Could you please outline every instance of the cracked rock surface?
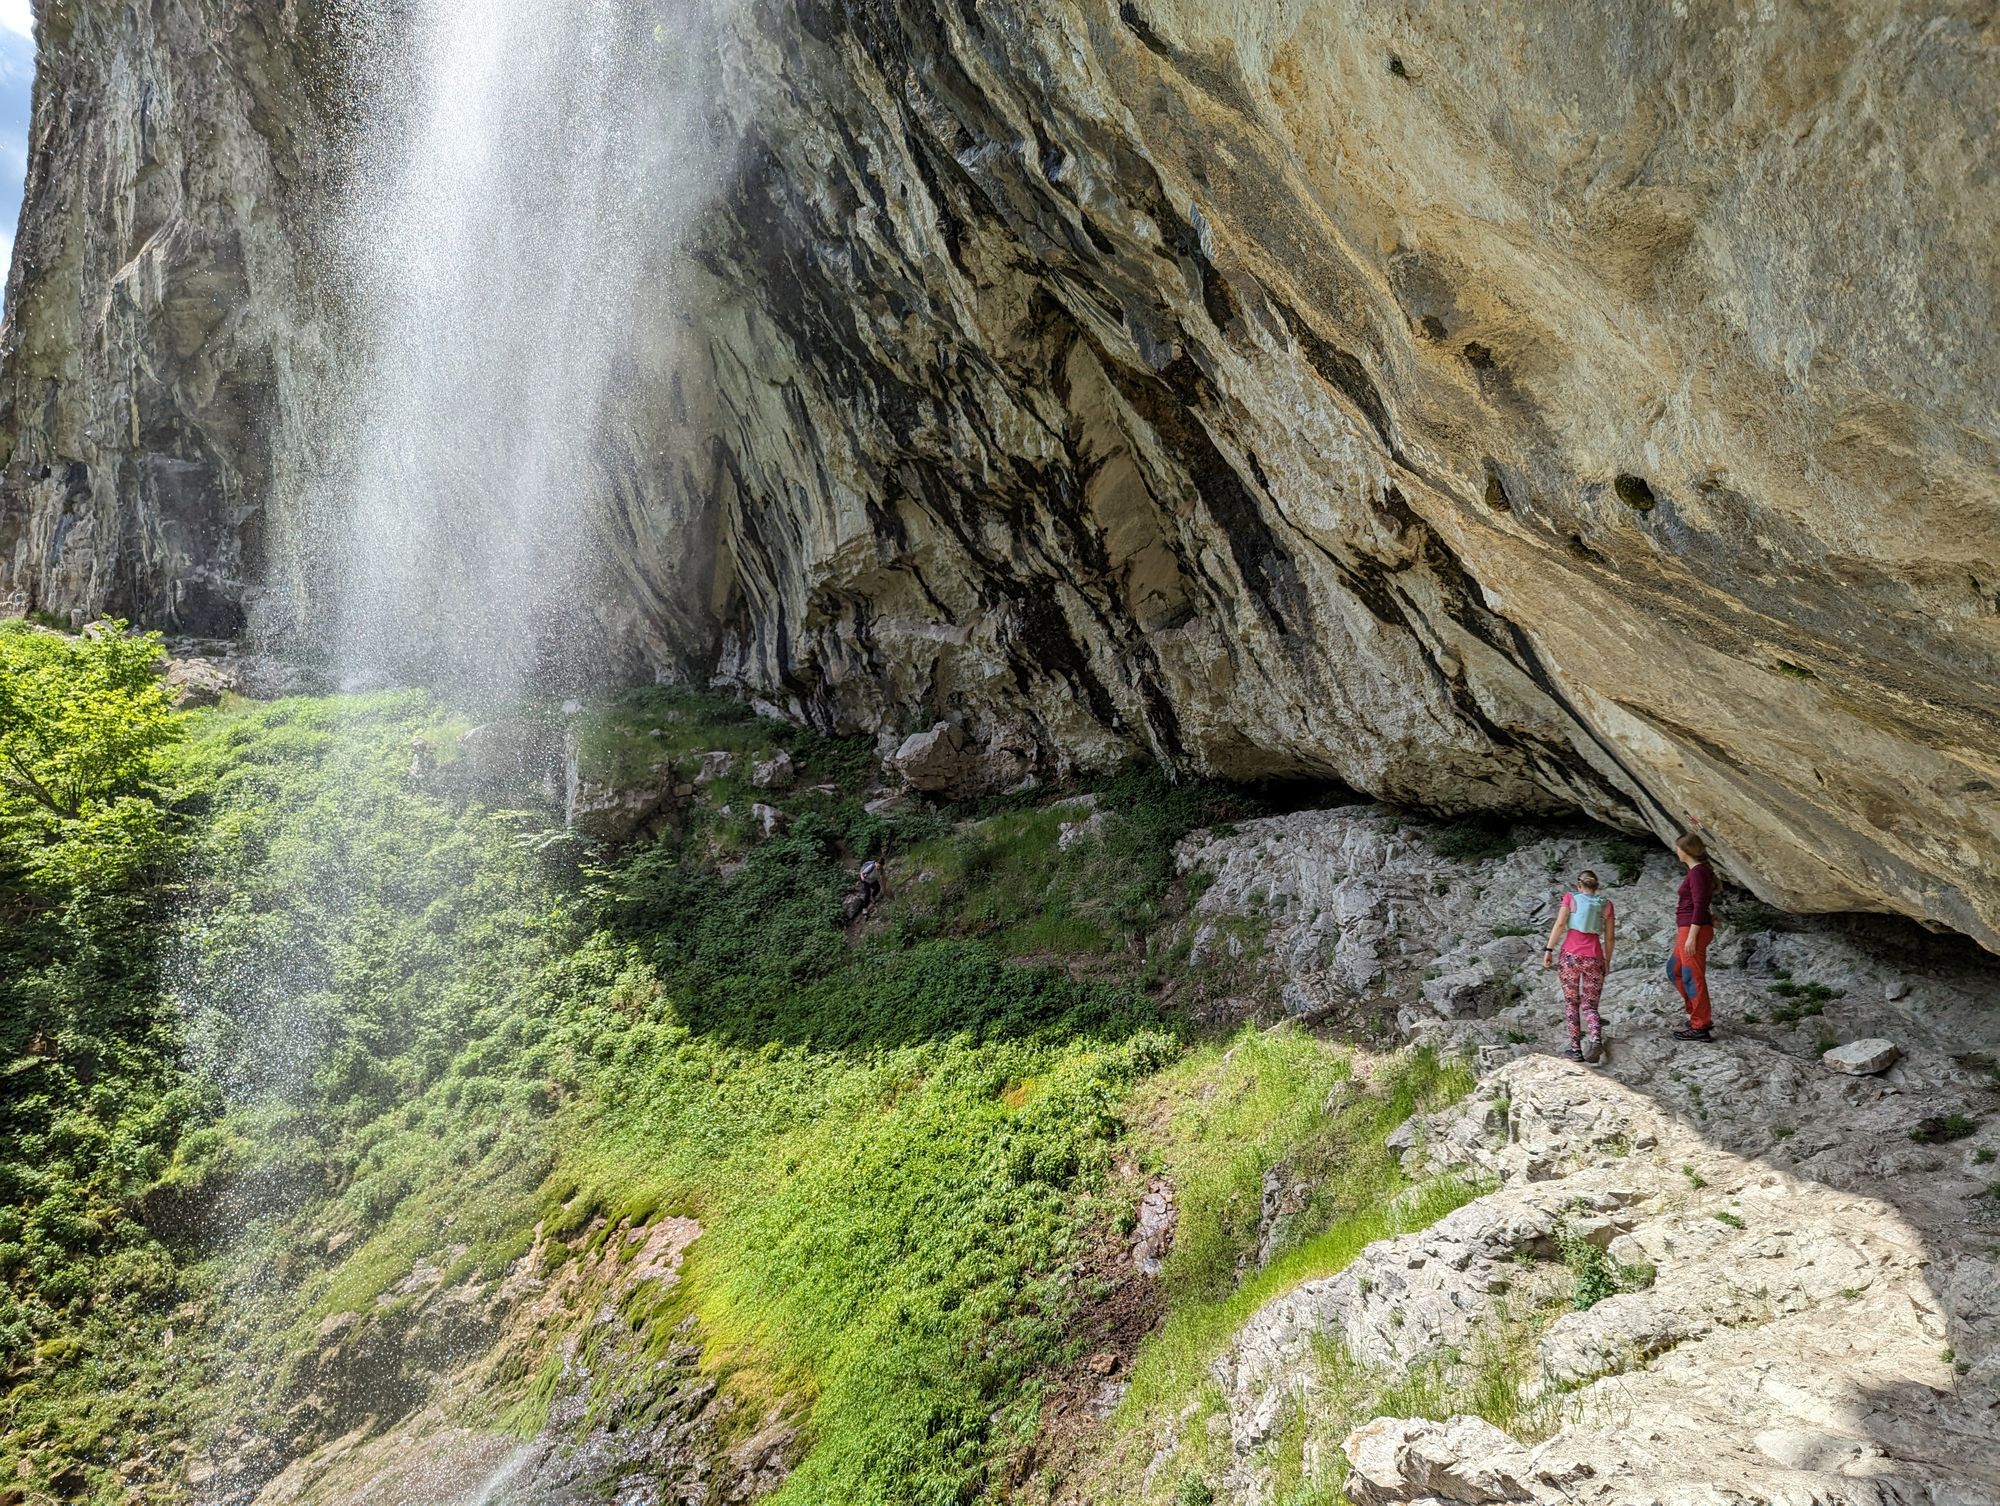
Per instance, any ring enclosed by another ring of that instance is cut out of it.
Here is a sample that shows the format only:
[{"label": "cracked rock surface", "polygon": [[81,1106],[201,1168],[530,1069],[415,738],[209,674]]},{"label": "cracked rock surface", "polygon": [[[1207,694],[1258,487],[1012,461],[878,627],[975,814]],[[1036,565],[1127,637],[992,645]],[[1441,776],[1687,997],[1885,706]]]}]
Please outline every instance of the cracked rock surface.
[{"label": "cracked rock surface", "polygon": [[[1254,1504],[1271,1501],[1280,1436],[1304,1414],[1308,1462],[1344,1459],[1349,1499],[1377,1506],[1416,1501],[1954,1503],[2000,1499],[2000,1257],[2000,1084],[1991,1065],[2000,1037],[2000,971],[1965,947],[1846,925],[1771,932],[1724,924],[1712,954],[1719,1041],[1703,1047],[1670,1039],[1681,1012],[1663,977],[1675,873],[1656,856],[1605,890],[1618,909],[1620,939],[1604,1002],[1609,1052],[1599,1068],[1561,1060],[1562,1012],[1534,939],[1524,955],[1494,956],[1492,932],[1547,927],[1567,876],[1583,865],[1614,872],[1604,834],[1542,838],[1477,862],[1438,857],[1437,830],[1367,806],[1248,822],[1232,835],[1192,838],[1183,861],[1216,872],[1201,908],[1219,915],[1257,895],[1276,964],[1355,1007],[1387,1008],[1398,977],[1485,971],[1503,1004],[1478,1014],[1408,994],[1395,1019],[1403,1035],[1478,1052],[1482,1080],[1467,1100],[1402,1132],[1406,1165],[1418,1173],[1452,1173],[1490,1189],[1426,1229],[1373,1245],[1338,1275],[1305,1282],[1257,1311],[1214,1369],[1227,1403],[1231,1493]],[[1396,1374],[1479,1349],[1511,1318],[1556,1309],[1535,1340],[1526,1391],[1552,1409],[1534,1437],[1520,1440],[1476,1417],[1377,1419],[1344,1438],[1314,1437],[1311,1424],[1352,1364]],[[1578,1310],[1570,1303],[1565,1241],[1599,1248],[1620,1289]],[[1875,1077],[1844,1076],[1819,1061],[1826,1040],[1892,1039],[1902,1055]],[[1924,1125],[1950,1113],[1971,1123],[1963,1139],[1928,1144]],[[1384,954],[1374,969],[1342,963],[1343,949]]]}]

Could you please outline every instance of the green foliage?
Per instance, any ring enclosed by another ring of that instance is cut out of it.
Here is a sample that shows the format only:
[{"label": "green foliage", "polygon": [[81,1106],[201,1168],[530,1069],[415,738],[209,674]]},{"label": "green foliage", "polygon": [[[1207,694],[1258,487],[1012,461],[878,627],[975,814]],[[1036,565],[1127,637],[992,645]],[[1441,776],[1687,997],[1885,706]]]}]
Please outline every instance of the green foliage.
[{"label": "green foliage", "polygon": [[1922,1144],[1946,1143],[1966,1138],[1977,1132],[1980,1123],[1977,1119],[1961,1112],[1952,1112],[1941,1116],[1926,1116],[1909,1134],[1909,1139]]},{"label": "green foliage", "polygon": [[[1189,901],[1172,850],[1196,826],[1260,813],[1243,792],[1130,771],[1099,788],[1094,836],[1061,851],[1058,831],[1088,813],[1045,791],[953,811],[882,818],[860,806],[867,748],[762,721],[708,696],[649,690],[578,721],[581,758],[593,779],[680,777],[713,748],[751,759],[785,747],[800,770],[783,836],[754,844],[719,812],[744,796],[742,767],[698,796],[685,828],[596,865],[545,813],[487,807],[462,781],[409,777],[411,739],[451,749],[463,723],[424,696],[405,693],[169,714],[136,639],[35,642],[20,655],[63,655],[104,714],[60,723],[84,751],[23,744],[58,783],[5,796],[7,959],[6,1127],[34,1152],[8,1164],[0,1198],[0,1338],[11,1365],[0,1470],[34,1503],[157,1495],[168,1488],[149,1437],[290,1436],[323,1322],[337,1313],[356,1344],[404,1320],[410,1272],[428,1262],[453,1282],[507,1271],[542,1229],[549,1268],[667,1213],[702,1222],[677,1284],[621,1314],[650,1353],[692,1336],[747,1427],[780,1404],[801,1422],[806,1449],[780,1500],[955,1504],[1000,1486],[999,1466],[1034,1430],[1042,1375],[1077,1359],[1070,1327],[1099,1234],[1131,1199],[1113,1164],[1120,1146],[1168,1170],[1180,1191],[1180,1237],[1163,1279],[1173,1310],[1140,1361],[1128,1412],[1184,1405],[1228,1331],[1270,1294],[1341,1267],[1374,1238],[1425,1225],[1476,1193],[1450,1178],[1411,1185],[1385,1142],[1393,1127],[1466,1091],[1466,1064],[1420,1052],[1362,1060],[1289,1029],[1196,1046],[1140,987]],[[1262,1175],[1280,1161],[1315,1190],[1253,1270]],[[542,1424],[554,1394],[539,1360],[478,1405],[523,1432]],[[890,855],[896,892],[858,926],[840,910],[857,856]],[[12,695],[22,736],[47,738],[54,705],[40,681]]]},{"label": "green foliage", "polygon": [[1463,819],[1435,828],[1429,839],[1433,849],[1439,856],[1458,861],[1480,861],[1507,856],[1520,845],[1518,836],[1509,824],[1492,818],[1475,817]]},{"label": "green foliage", "polygon": [[1716,1210],[1711,1214],[1715,1220],[1733,1229],[1741,1230],[1747,1227],[1744,1220],[1738,1215],[1728,1210]]},{"label": "green foliage", "polygon": [[[9,622],[0,626],[0,1126],[8,1151],[0,1171],[0,1367],[11,1387],[0,1420],[0,1472],[28,1488],[77,1500],[127,1497],[110,1468],[173,1414],[177,1400],[155,1337],[180,1289],[173,1258],[151,1229],[151,1190],[215,1103],[180,1073],[178,1019],[162,991],[159,958],[163,929],[161,880],[177,854],[181,820],[164,788],[166,755],[182,729],[155,677],[162,651],[155,637],[127,637],[115,623],[76,639]],[[35,1463],[24,1475],[15,1463],[31,1450]]]},{"label": "green foliage", "polygon": [[1637,880],[1643,870],[1648,851],[1645,847],[1628,839],[1618,838],[1605,843],[1602,850],[1604,864],[1615,871],[1617,885],[1628,885]]},{"label": "green foliage", "polygon": [[1771,1017],[1774,1022],[1782,1024],[1795,1024],[1806,1018],[1823,1016],[1825,1003],[1844,996],[1841,991],[1817,982],[1794,982],[1787,973],[1781,972],[1778,981],[1769,987],[1768,992],[1783,1001],[1772,1008]]},{"label": "green foliage", "polygon": [[[187,1233],[158,1259],[146,1322],[179,1326],[170,1368],[157,1351],[86,1409],[80,1388],[119,1356],[85,1343],[67,1372],[77,1383],[40,1410],[17,1405],[0,1465],[34,1455],[37,1501],[83,1481],[115,1489],[99,1439],[137,1440],[143,1405],[173,1404],[182,1437],[231,1423],[273,1434],[298,1398],[293,1375],[329,1314],[356,1313],[354,1333],[397,1320],[402,1279],[426,1260],[458,1278],[500,1272],[525,1251],[538,1219],[556,1240],[681,1212],[704,1223],[673,1296],[632,1315],[653,1344],[692,1320],[722,1385],[757,1405],[809,1403],[806,1450],[785,1498],[944,1503],[979,1493],[1035,1420],[1035,1375],[1057,1358],[1128,1097],[1179,1053],[1178,1030],[1129,982],[1011,960],[1024,952],[1073,960],[1143,948],[1176,905],[1171,845],[1210,813],[1257,809],[1235,793],[1130,774],[1105,791],[1099,840],[1056,854],[1057,814],[1022,804],[959,830],[934,815],[885,820],[861,810],[854,748],[739,716],[703,698],[663,692],[629,699],[583,735],[599,776],[721,746],[748,756],[786,745],[803,774],[835,785],[787,794],[790,830],[717,869],[719,786],[698,802],[687,830],[588,870],[540,814],[485,807],[447,779],[408,776],[411,739],[450,749],[459,723],[419,694],[291,701],[204,713],[161,777],[180,788],[189,898],[175,963],[187,1014],[164,1008],[158,927],[137,938],[134,1002],[159,1033],[159,1071],[127,1085],[169,1121],[126,1189],[154,1225]],[[839,908],[857,854],[889,849],[905,872],[918,851],[964,884],[950,899],[918,883],[851,932]],[[504,1406],[513,1427],[534,1428],[552,1393],[533,1386]],[[212,1261],[196,1246],[220,1208],[236,1234]],[[95,1270],[71,1274],[79,1302],[108,1289]],[[1038,899],[1030,877],[1045,860],[1058,872]]]},{"label": "green foliage", "polygon": [[[1178,1411],[1200,1388],[1214,1355],[1257,1306],[1305,1280],[1339,1271],[1373,1240],[1427,1225],[1477,1195],[1477,1189],[1450,1177],[1413,1185],[1385,1140],[1410,1115],[1442,1108],[1468,1091],[1473,1077],[1464,1062],[1420,1050],[1372,1061],[1367,1091],[1353,1083],[1354,1056],[1294,1029],[1242,1030],[1225,1042],[1201,1046],[1144,1088],[1133,1117],[1161,1126],[1148,1137],[1147,1158],[1170,1176],[1179,1193],[1176,1238],[1160,1278],[1170,1304],[1168,1315],[1142,1347],[1120,1415],[1130,1425]],[[1254,1267],[1264,1172],[1280,1163],[1313,1190],[1264,1268]]]},{"label": "green foliage", "polygon": [[1061,826],[1088,822],[1094,807],[1072,799],[1031,806],[1014,796],[975,824],[953,827],[940,823],[931,834],[900,851],[910,876],[896,910],[899,925],[913,935],[956,934],[983,937],[1011,956],[1124,956],[1143,952],[1169,915],[1175,843],[1198,827],[1258,814],[1262,804],[1243,790],[1203,782],[1171,783],[1154,770],[1124,772],[1096,791],[1096,834],[1061,850]]},{"label": "green foliage", "polygon": [[1614,1261],[1606,1252],[1566,1222],[1556,1231],[1559,1255],[1571,1278],[1571,1307],[1582,1312],[1608,1297],[1649,1287],[1658,1273],[1650,1264],[1624,1264]]},{"label": "green foliage", "polygon": [[1181,1475],[1176,1487],[1175,1498],[1176,1506],[1214,1506],[1215,1492],[1205,1479],[1192,1473]]}]

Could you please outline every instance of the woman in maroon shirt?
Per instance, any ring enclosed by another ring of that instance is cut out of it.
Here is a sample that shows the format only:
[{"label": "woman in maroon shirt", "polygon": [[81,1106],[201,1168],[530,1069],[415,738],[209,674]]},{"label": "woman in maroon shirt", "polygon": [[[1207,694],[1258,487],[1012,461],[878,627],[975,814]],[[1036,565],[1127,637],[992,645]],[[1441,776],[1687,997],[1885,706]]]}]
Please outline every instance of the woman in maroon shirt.
[{"label": "woman in maroon shirt", "polygon": [[1713,936],[1712,902],[1716,886],[1715,874],[1707,859],[1705,842],[1697,833],[1687,832],[1676,842],[1676,852],[1688,869],[1679,889],[1676,918],[1676,941],[1667,965],[1668,976],[1684,999],[1689,1017],[1688,1026],[1673,1033],[1678,1040],[1712,1041],[1711,1003],[1706,978],[1706,953]]}]

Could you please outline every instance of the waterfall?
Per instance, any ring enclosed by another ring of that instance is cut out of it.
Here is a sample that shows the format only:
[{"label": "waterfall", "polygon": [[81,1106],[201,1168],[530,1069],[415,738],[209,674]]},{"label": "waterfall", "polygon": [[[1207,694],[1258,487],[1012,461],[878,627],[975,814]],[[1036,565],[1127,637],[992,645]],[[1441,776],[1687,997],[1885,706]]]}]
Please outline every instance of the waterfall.
[{"label": "waterfall", "polygon": [[713,74],[709,7],[685,0],[354,0],[363,119],[328,242],[343,324],[331,362],[335,373],[302,430],[305,496],[294,500],[294,576],[310,603],[301,622],[350,685],[412,680],[465,691],[503,694],[533,675],[546,683],[584,675],[594,654],[589,594],[602,577],[600,531],[616,506],[613,473],[671,380],[680,247],[717,174],[701,87]]},{"label": "waterfall", "polygon": [[[281,648],[320,660],[339,689],[424,685],[449,707],[491,710],[494,777],[532,765],[535,718],[505,704],[589,676],[603,661],[591,599],[603,583],[601,537],[635,501],[627,478],[662,450],[656,420],[673,393],[683,244],[719,175],[702,93],[716,74],[709,0],[339,0],[357,113],[339,195],[316,245],[301,247],[339,314],[303,412],[286,416],[270,585]],[[272,1172],[235,1185],[212,1209],[233,1333],[224,1387],[240,1410],[216,1453],[225,1468],[195,1492],[209,1506],[240,1506],[287,1457],[290,1435],[258,1410],[278,1392],[284,1345],[256,1327],[295,1281],[274,1242],[320,1191],[318,1096],[328,1073],[364,1069],[370,1042],[348,1038],[354,980],[340,971],[343,939],[437,904],[415,953],[439,980],[440,1010],[476,1010],[481,995],[449,987],[477,944],[454,931],[449,894],[419,890],[353,852],[349,836],[384,820],[374,727],[407,712],[352,702],[303,712],[302,738],[323,738],[319,803],[282,832],[266,862],[284,878],[254,901],[237,892],[188,922],[174,972],[188,1026],[190,1061],[262,1143],[285,1147]],[[554,802],[573,807],[577,774],[572,732]],[[479,1501],[506,1500],[519,1456],[480,1486]],[[408,776],[416,799],[436,766],[425,743]],[[456,1022],[439,1012],[426,1025],[448,1041]],[[230,875],[197,876],[230,895]]]}]

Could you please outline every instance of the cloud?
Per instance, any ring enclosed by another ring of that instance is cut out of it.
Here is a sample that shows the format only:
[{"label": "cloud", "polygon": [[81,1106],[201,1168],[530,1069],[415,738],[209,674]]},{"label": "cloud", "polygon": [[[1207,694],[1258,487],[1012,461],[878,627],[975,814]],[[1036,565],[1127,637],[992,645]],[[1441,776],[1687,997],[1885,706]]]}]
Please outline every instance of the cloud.
[{"label": "cloud", "polygon": [[33,35],[32,15],[29,0],[0,0],[0,30],[31,39]]}]

